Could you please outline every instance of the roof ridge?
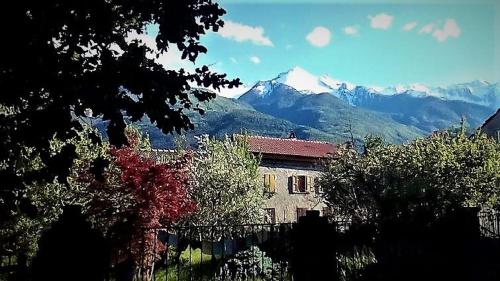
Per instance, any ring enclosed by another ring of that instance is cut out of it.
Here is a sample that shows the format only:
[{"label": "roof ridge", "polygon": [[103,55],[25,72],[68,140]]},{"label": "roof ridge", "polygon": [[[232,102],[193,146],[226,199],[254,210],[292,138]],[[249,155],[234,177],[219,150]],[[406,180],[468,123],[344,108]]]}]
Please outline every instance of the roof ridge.
[{"label": "roof ridge", "polygon": [[265,139],[276,140],[287,141],[291,141],[302,142],[311,143],[324,144],[335,145],[332,143],[324,141],[310,140],[306,140],[294,138],[287,138],[271,137],[267,136],[251,135],[243,135],[237,134],[237,136],[247,137]]},{"label": "roof ridge", "polygon": [[500,108],[498,108],[496,112],[491,115],[490,117],[486,119],[480,127],[481,128],[482,128],[494,118],[496,117],[496,115],[500,114]]}]

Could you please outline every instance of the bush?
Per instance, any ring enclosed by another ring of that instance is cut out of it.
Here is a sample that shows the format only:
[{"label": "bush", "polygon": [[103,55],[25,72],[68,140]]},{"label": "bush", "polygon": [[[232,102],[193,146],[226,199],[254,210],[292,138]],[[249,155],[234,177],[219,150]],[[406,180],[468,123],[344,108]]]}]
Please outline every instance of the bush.
[{"label": "bush", "polygon": [[339,280],[343,281],[352,280],[358,280],[361,278],[366,267],[377,262],[375,255],[372,249],[363,245],[362,247],[356,247],[351,251],[337,255],[339,274]]},{"label": "bush", "polygon": [[220,271],[220,278],[231,280],[246,280],[250,278],[255,278],[258,280],[281,280],[280,277],[286,274],[286,270],[281,263],[275,262],[256,246],[252,246],[248,250],[242,251],[236,254],[222,265]]}]

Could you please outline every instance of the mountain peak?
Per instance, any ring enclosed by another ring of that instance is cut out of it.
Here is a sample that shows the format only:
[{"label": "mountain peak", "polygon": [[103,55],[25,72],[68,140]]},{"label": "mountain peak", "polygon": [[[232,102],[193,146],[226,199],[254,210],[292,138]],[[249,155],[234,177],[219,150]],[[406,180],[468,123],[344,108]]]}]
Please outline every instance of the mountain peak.
[{"label": "mountain peak", "polygon": [[301,67],[299,66],[295,66],[291,68],[285,73],[291,74],[289,73],[295,73],[305,75],[313,75],[311,74],[307,71]]},{"label": "mountain peak", "polygon": [[401,84],[385,87],[370,87],[359,85],[355,85],[342,80],[335,79],[327,75],[317,76],[311,73],[299,66],[295,66],[286,71],[281,73],[273,79],[264,81],[259,81],[247,93],[263,97],[275,91],[279,85],[283,85],[303,94],[315,94],[328,93],[353,105],[362,100],[366,100],[377,95],[382,95],[386,96],[391,95],[406,94],[417,98],[432,97],[441,99],[458,100],[497,108],[500,103],[500,95],[498,95],[500,88],[500,84],[493,84],[483,80],[477,80],[466,83],[451,85],[447,87],[431,87],[421,83]]},{"label": "mountain peak", "polygon": [[279,82],[287,81],[291,78],[307,78],[311,79],[315,76],[314,75],[302,68],[298,66],[294,66],[286,71],[281,73],[274,79],[272,80],[279,80]]},{"label": "mountain peak", "polygon": [[355,86],[353,84],[334,79],[329,76],[325,75],[319,77],[298,66],[295,66],[287,71],[282,73],[272,81],[279,83],[285,84],[301,92],[311,94],[316,94],[330,92],[337,90],[342,87],[352,90]]}]

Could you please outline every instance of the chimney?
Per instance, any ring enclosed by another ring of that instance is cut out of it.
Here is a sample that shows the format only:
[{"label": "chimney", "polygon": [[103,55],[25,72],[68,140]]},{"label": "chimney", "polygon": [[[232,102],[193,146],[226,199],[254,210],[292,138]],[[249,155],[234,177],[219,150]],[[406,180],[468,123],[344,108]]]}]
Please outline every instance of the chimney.
[{"label": "chimney", "polygon": [[294,131],[292,130],[290,130],[288,138],[291,139],[296,139],[296,136]]}]

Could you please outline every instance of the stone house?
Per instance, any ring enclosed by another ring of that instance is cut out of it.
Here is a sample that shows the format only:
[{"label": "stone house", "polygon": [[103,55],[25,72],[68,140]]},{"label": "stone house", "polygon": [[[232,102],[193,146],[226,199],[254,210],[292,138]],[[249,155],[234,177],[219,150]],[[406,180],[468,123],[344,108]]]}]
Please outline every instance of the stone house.
[{"label": "stone house", "polygon": [[251,152],[260,155],[261,161],[259,169],[262,179],[262,185],[269,198],[263,206],[266,211],[267,222],[275,223],[294,222],[301,216],[305,215],[306,210],[319,210],[322,216],[329,212],[321,196],[322,189],[314,183],[321,172],[321,161],[334,155],[337,150],[337,146],[331,143],[315,141],[299,140],[292,135],[288,138],[276,138],[257,136],[245,136]]}]

